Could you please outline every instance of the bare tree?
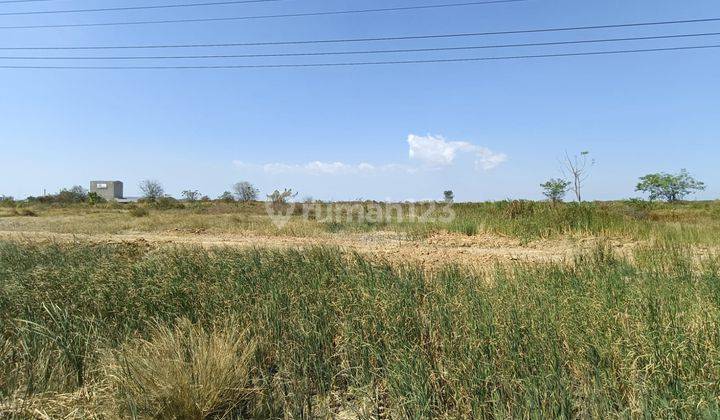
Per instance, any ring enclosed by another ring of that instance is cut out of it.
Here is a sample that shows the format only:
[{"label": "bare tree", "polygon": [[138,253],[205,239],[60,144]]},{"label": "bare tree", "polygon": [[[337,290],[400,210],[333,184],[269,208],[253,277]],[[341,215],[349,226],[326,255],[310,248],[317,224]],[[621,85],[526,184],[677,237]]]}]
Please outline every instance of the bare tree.
[{"label": "bare tree", "polygon": [[258,189],[254,187],[251,183],[245,181],[237,183],[233,186],[234,194],[238,202],[245,202],[256,201],[258,197],[259,191]]},{"label": "bare tree", "polygon": [[151,200],[154,200],[163,196],[164,194],[164,190],[160,182],[156,180],[144,180],[138,185],[143,194],[144,198]]},{"label": "bare tree", "polygon": [[590,158],[590,153],[587,151],[583,151],[578,155],[570,156],[566,151],[564,157],[561,161],[562,168],[561,169],[564,174],[572,179],[572,186],[571,188],[578,202],[582,202],[582,189],[584,182],[589,178],[589,168],[595,164],[595,160]]}]

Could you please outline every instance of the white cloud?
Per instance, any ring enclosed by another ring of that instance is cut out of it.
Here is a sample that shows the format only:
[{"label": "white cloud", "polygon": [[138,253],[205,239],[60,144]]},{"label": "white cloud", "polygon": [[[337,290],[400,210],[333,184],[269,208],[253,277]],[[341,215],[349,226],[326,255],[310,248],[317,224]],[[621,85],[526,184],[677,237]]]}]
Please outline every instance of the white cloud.
[{"label": "white cloud", "polygon": [[491,170],[507,160],[507,155],[500,153],[496,153],[487,148],[466,142],[456,141],[449,141],[440,136],[429,135],[424,137],[411,134],[408,136],[409,152],[410,159],[419,161],[428,166],[433,168],[449,166],[453,164],[456,158],[459,153],[466,153],[473,154],[476,159],[476,168],[486,170]]},{"label": "white cloud", "polygon": [[327,162],[315,161],[303,164],[270,163],[259,165],[246,163],[241,161],[233,161],[235,166],[243,169],[260,170],[268,174],[276,175],[279,174],[298,174],[321,175],[367,175],[384,172],[406,172],[411,173],[413,168],[395,164],[377,166],[369,163],[351,164],[340,162]]},{"label": "white cloud", "polygon": [[314,161],[303,164],[291,164],[279,162],[262,164],[254,164],[237,161],[233,162],[236,167],[249,170],[260,171],[271,175],[286,174],[331,175],[369,175],[381,173],[397,173],[414,174],[423,170],[436,169],[452,165],[459,154],[463,153],[471,155],[475,158],[475,167],[479,170],[491,170],[507,160],[507,155],[500,153],[496,153],[485,147],[475,145],[469,142],[449,141],[440,136],[429,135],[424,137],[411,134],[408,138],[410,160],[418,161],[424,165],[410,165],[395,163],[380,165],[375,165],[364,162],[357,164],[352,164],[341,162],[330,162]]}]

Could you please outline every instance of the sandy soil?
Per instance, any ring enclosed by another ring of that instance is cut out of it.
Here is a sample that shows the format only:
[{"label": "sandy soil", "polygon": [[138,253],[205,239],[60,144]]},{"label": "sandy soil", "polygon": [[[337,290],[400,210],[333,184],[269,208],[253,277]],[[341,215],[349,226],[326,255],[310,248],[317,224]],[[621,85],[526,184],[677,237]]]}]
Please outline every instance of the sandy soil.
[{"label": "sandy soil", "polygon": [[[571,259],[574,255],[592,248],[598,243],[598,239],[570,240],[544,240],[523,244],[517,239],[491,235],[466,236],[455,234],[437,234],[425,239],[411,241],[398,239],[397,234],[390,232],[378,232],[370,234],[343,234],[307,237],[262,236],[254,234],[209,234],[202,232],[133,233],[89,235],[37,232],[0,231],[0,239],[24,240],[38,242],[62,242],[85,241],[104,243],[142,242],[154,246],[178,244],[208,247],[236,247],[241,248],[262,247],[286,249],[291,248],[301,248],[322,245],[335,246],[347,251],[354,251],[364,255],[397,263],[408,262],[419,263],[427,267],[435,267],[451,263],[456,263],[480,268],[491,266],[499,262],[520,261],[536,263],[543,262],[553,262]],[[632,249],[635,244],[618,242],[611,245],[622,252]]]}]

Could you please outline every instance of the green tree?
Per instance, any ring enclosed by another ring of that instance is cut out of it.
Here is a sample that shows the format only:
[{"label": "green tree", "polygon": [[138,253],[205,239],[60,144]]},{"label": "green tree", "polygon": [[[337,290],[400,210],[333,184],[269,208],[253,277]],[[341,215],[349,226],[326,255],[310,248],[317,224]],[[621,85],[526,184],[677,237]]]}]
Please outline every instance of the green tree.
[{"label": "green tree", "polygon": [[451,190],[446,190],[448,191],[444,191],[444,201],[447,203],[453,203],[454,201],[454,192]]},{"label": "green tree", "polygon": [[555,203],[562,202],[566,194],[569,190],[572,183],[564,179],[556,178],[555,179],[551,179],[544,183],[540,185],[543,189],[543,193],[551,202]]},{"label": "green tree", "polygon": [[684,168],[677,174],[659,173],[649,174],[640,178],[640,181],[636,187],[636,191],[648,193],[651,201],[662,199],[668,202],[676,202],[682,200],[688,195],[705,189],[705,184],[695,179]]}]

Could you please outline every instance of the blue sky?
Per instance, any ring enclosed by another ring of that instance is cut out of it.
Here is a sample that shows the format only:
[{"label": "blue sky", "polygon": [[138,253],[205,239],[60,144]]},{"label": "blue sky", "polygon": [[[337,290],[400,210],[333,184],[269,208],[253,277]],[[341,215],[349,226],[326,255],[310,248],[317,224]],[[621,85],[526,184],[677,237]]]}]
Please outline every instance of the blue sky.
[{"label": "blue sky", "polygon": [[[241,179],[254,183],[264,192],[288,186],[303,195],[324,199],[439,199],[444,189],[454,189],[458,200],[495,200],[509,198],[541,198],[539,183],[560,175],[558,159],[564,152],[590,151],[596,160],[584,194],[589,199],[632,198],[637,178],[649,172],[688,170],[709,185],[697,198],[714,199],[720,197],[720,171],[716,168],[720,148],[720,50],[493,62],[340,68],[150,71],[0,70],[0,194],[22,197],[100,179],[124,180],[126,195],[136,195],[140,179],[159,179],[171,195],[190,188],[215,197]],[[118,27],[14,30],[0,29],[0,46],[83,45],[265,41],[448,33],[720,17],[720,2],[709,0],[648,0],[622,1],[532,0],[522,3],[394,13],[230,22]],[[273,4],[72,15],[0,17],[0,26],[9,25],[259,14],[442,3],[442,0],[361,0],[350,1],[290,0]],[[160,51],[166,53],[280,52],[473,45],[720,31],[720,23],[462,39],[323,46],[291,46]],[[488,56],[720,43],[720,36],[703,39],[637,42],[622,44],[392,55],[372,58],[401,59]],[[0,11],[45,10],[140,4],[127,1],[61,0],[50,2],[0,5]],[[363,60],[359,57],[301,58],[215,60],[215,63],[306,62]],[[141,55],[147,51],[84,51],[76,54]],[[5,52],[1,55],[68,55],[74,52]],[[55,61],[30,63],[68,65],[77,62]],[[1,60],[8,65],[28,62]],[[111,62],[115,66],[141,63]],[[147,65],[170,64],[148,60]],[[108,64],[93,60],[84,65]]]}]

